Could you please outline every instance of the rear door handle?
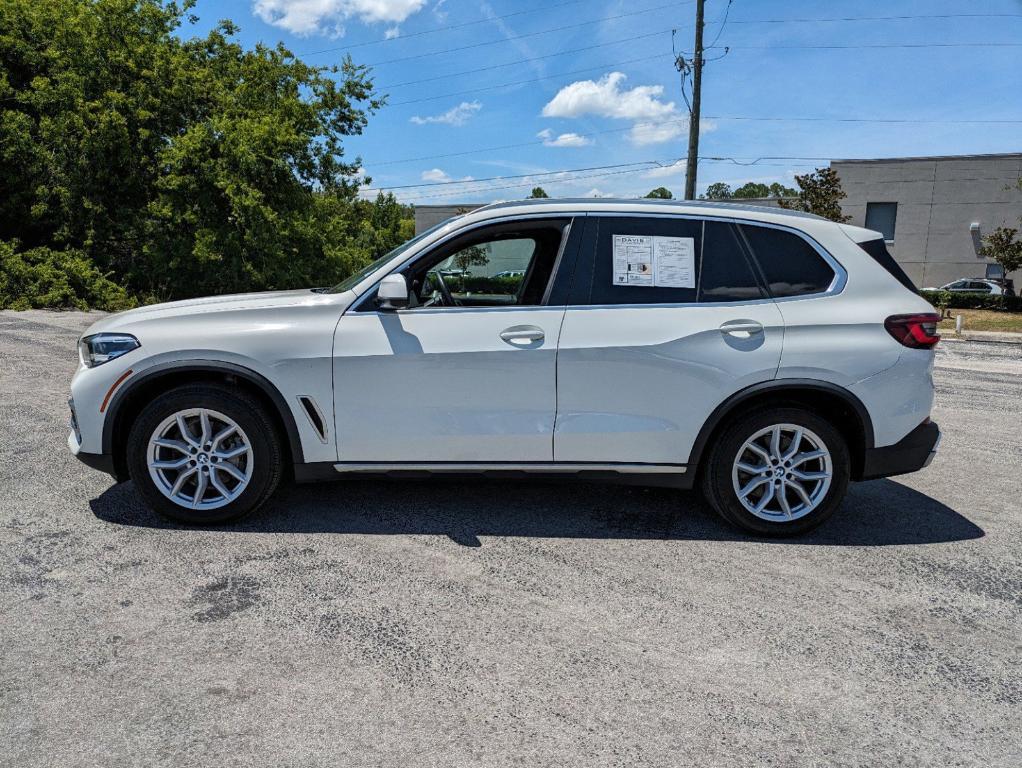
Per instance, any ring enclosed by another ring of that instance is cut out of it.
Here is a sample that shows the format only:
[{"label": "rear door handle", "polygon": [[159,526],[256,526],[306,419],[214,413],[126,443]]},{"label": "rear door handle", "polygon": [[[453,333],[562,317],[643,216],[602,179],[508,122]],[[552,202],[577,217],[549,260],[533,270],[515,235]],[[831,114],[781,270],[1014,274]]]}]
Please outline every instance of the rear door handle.
[{"label": "rear door handle", "polygon": [[746,320],[738,320],[726,322],[720,326],[720,331],[725,334],[741,338],[747,338],[757,334],[763,333],[764,327],[758,322]]},{"label": "rear door handle", "polygon": [[545,338],[544,332],[541,328],[534,326],[525,325],[521,326],[514,326],[506,329],[500,333],[500,338],[506,342],[516,346],[541,341]]}]

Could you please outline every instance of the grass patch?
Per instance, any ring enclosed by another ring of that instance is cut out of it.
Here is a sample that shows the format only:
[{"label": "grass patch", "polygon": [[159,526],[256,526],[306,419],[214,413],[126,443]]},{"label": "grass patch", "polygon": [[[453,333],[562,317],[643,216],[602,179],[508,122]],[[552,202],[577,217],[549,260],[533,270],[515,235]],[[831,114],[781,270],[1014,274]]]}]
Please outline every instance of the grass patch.
[{"label": "grass patch", "polygon": [[955,326],[955,316],[963,315],[963,331],[993,331],[1022,333],[1022,312],[962,309],[950,309],[951,318],[943,320],[940,325],[940,330],[947,333],[953,333]]}]

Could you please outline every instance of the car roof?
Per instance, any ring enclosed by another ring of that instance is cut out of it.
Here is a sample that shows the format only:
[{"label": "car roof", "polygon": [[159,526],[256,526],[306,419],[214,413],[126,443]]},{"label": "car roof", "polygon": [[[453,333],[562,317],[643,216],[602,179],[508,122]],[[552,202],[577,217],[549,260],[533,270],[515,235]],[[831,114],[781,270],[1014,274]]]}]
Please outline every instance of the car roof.
[{"label": "car roof", "polygon": [[493,203],[475,210],[470,213],[498,212],[503,214],[518,211],[525,213],[552,212],[610,212],[633,213],[639,212],[708,215],[715,213],[724,216],[733,216],[739,214],[747,218],[780,217],[821,221],[828,220],[815,214],[770,206],[703,200],[683,200],[608,198],[543,198]]}]

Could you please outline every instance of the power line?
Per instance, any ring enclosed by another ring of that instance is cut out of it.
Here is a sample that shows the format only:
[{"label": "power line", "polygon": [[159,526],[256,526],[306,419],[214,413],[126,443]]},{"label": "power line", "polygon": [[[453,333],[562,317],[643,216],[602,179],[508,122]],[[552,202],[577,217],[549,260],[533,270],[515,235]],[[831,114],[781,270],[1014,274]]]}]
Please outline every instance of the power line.
[{"label": "power line", "polygon": [[732,25],[759,24],[798,23],[862,22],[867,21],[911,20],[934,19],[979,18],[1022,18],[1022,14],[1006,13],[972,13],[968,14],[931,14],[907,15],[849,17],[809,18],[765,19],[729,20]]},{"label": "power line", "polygon": [[438,95],[390,103],[386,106],[400,106],[439,100],[454,97],[473,94],[521,85],[535,83],[567,76],[585,73],[630,64],[654,60],[669,55],[667,52],[658,55],[642,57],[628,60],[554,74],[528,79],[470,89]]},{"label": "power line", "polygon": [[539,172],[514,175],[506,175],[473,179],[439,181],[374,188],[367,191],[386,191],[443,186],[448,186],[454,184],[474,184],[495,181],[502,181],[514,179],[537,178],[543,176],[610,169],[617,169],[625,167],[659,165],[661,161],[651,160],[627,163]]},{"label": "power line", "polygon": [[[560,50],[550,54],[517,60],[505,63],[445,74],[404,82],[376,86],[377,89],[382,90],[448,79],[466,75],[472,75],[482,72],[535,62],[570,54],[589,51],[664,34],[667,30],[659,30],[654,32],[625,38],[620,38],[608,42],[574,49]],[[612,63],[604,66],[614,66]]]},{"label": "power line", "polygon": [[[535,179],[528,178],[515,184],[493,185],[483,188],[450,192],[433,193],[425,195],[416,195],[417,199],[449,198],[469,194],[479,194],[507,189],[525,189],[535,183]],[[574,182],[592,179],[636,173],[649,170],[648,166],[623,170],[619,170],[575,176],[562,179],[548,180],[546,184],[565,182]],[[365,192],[376,192],[384,190],[372,190],[366,189]]]},{"label": "power line", "polygon": [[964,43],[924,43],[876,44],[831,44],[809,45],[739,45],[731,46],[731,50],[789,50],[814,49],[827,50],[860,49],[882,49],[901,48],[912,49],[945,48],[996,47],[1022,47],[1022,43],[988,42],[968,42]]},{"label": "power line", "polygon": [[[961,119],[889,118],[794,117],[722,116],[704,116],[706,120],[769,122],[839,122],[873,124],[920,124],[975,125],[1007,125],[1022,124],[1022,119]],[[425,161],[445,159],[455,157],[514,149],[543,144],[545,140],[540,139],[523,142],[477,148],[448,153],[412,157],[365,164],[374,168]],[[634,127],[630,125],[625,127],[608,129],[579,134],[583,138],[630,131]],[[655,125],[665,125],[687,123],[688,117],[671,120],[661,121]]]},{"label": "power line", "polygon": [[[457,24],[436,27],[391,37],[300,53],[299,56],[312,56],[332,52],[351,50],[374,45],[391,43],[443,32],[451,31],[515,17],[553,10],[558,8],[581,4],[588,0],[568,0],[562,2],[492,17],[482,18]],[[1022,14],[1002,13],[966,13],[962,14],[925,14],[849,17],[807,18],[728,20],[726,14],[723,22],[742,25],[753,24],[805,23],[857,22],[934,19],[983,18],[1022,18]],[[710,22],[716,25],[721,22]]]},{"label": "power line", "polygon": [[299,54],[301,56],[309,56],[329,52],[348,50],[374,45],[409,39],[435,33],[449,31],[534,13],[544,12],[563,7],[579,4],[588,0],[566,0],[568,1],[554,4],[549,4],[539,7],[510,13],[498,16],[488,17],[462,23],[431,28],[410,33],[397,35],[393,37],[369,41]]},{"label": "power line", "polygon": [[712,23],[716,24],[720,24],[720,27],[715,38],[710,45],[705,47],[707,49],[714,48],[716,44],[719,40],[727,24],[729,15],[733,2],[733,0],[727,0],[727,5],[723,14],[723,19]]},{"label": "power line", "polygon": [[[620,14],[598,18],[587,21],[523,34],[506,36],[496,40],[490,40],[461,46],[374,62],[366,66],[373,67],[430,57],[444,54],[457,52],[524,39],[557,32],[562,32],[608,21],[640,15],[670,8],[675,8],[679,5],[687,4],[687,2],[674,2],[666,4]],[[321,52],[329,52],[329,48]]]},{"label": "power line", "polygon": [[[399,106],[436,100],[537,82],[580,73],[651,60],[660,57],[652,56],[605,64],[526,80],[512,81],[431,96],[391,103],[387,106]],[[535,61],[656,36],[667,31],[659,30],[654,32],[588,47],[560,52],[513,62],[396,84],[379,86],[380,90],[446,79]],[[886,44],[864,45],[756,46],[729,46],[729,49],[825,49],[890,48],[967,47],[989,46],[994,47],[1022,47],[1020,43],[954,43],[952,44]]]}]

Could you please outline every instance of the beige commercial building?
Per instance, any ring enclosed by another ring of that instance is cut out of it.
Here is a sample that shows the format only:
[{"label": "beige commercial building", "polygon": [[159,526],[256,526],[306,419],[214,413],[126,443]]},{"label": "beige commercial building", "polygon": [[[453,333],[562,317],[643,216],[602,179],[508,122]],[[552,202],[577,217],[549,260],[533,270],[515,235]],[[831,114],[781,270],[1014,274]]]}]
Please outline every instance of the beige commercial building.
[{"label": "beige commercial building", "polygon": [[[1022,175],[1022,153],[1003,154],[832,161],[831,166],[837,172],[847,196],[841,206],[854,224],[883,232],[890,252],[919,287],[937,287],[960,278],[1000,277],[1000,266],[978,255],[982,237],[999,226],[1019,227],[1022,214],[1022,193],[1017,184]],[[1011,275],[1018,290],[1022,282],[1022,271]]]}]

